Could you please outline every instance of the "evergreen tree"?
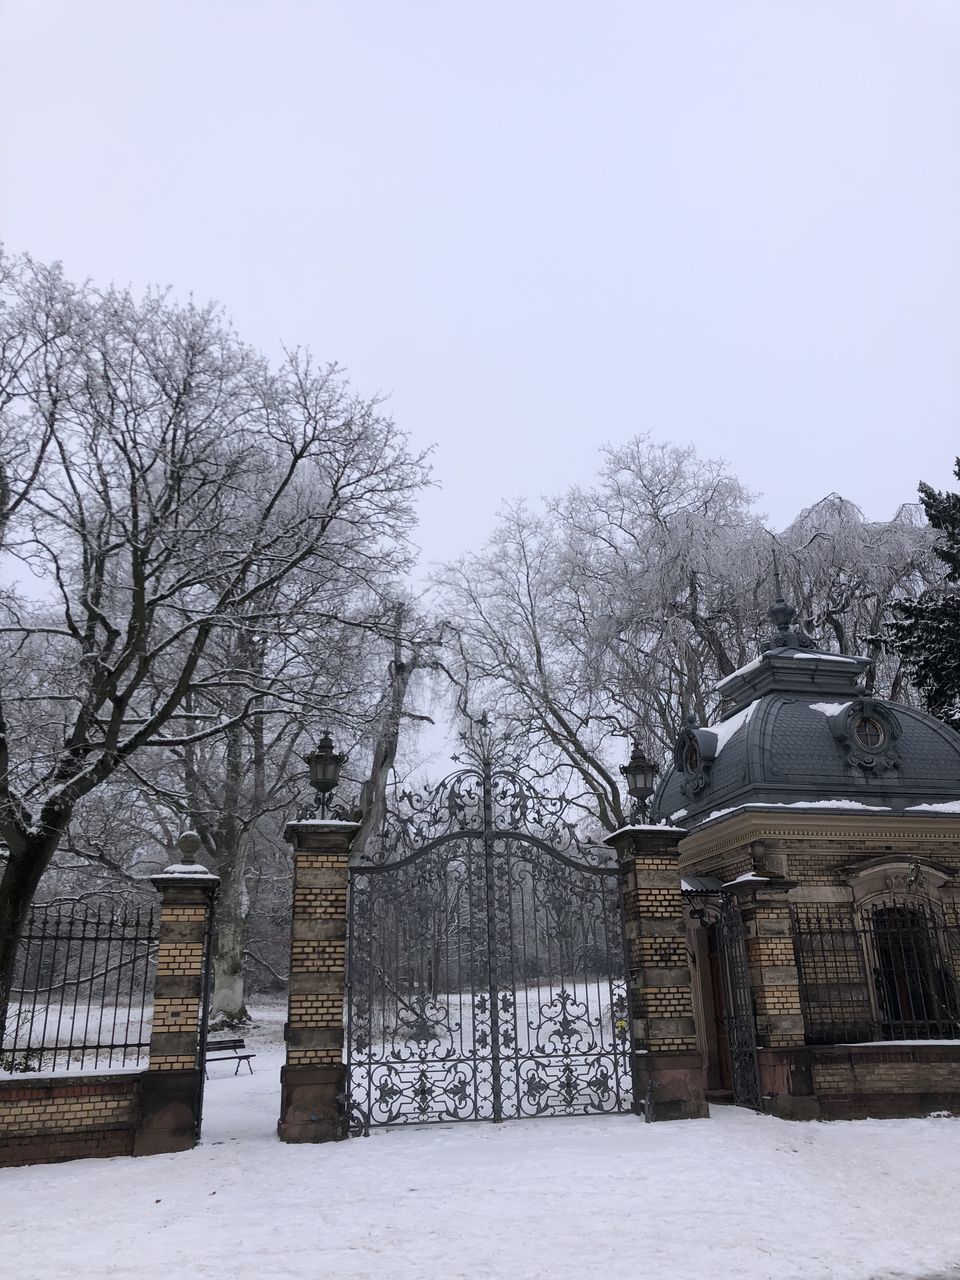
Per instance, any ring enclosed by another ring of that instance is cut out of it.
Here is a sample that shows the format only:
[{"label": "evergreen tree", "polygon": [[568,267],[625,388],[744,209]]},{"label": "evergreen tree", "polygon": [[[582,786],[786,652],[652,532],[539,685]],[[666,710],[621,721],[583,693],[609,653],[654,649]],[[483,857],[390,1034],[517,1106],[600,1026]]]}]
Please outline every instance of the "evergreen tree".
[{"label": "evergreen tree", "polygon": [[[940,492],[921,482],[920,496],[928,520],[939,536],[934,552],[947,568],[943,583],[925,590],[914,602],[905,602],[897,607],[899,618],[894,628],[894,642],[911,672],[915,684],[923,696],[929,712],[960,731],[960,566],[960,493]],[[960,478],[960,461],[958,457],[954,473]]]}]

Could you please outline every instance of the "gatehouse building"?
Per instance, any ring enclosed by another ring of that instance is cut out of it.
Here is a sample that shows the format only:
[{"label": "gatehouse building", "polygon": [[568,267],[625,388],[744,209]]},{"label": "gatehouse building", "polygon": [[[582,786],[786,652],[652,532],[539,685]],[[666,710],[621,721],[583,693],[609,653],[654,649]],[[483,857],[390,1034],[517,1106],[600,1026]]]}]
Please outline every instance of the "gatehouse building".
[{"label": "gatehouse building", "polygon": [[693,1004],[707,1098],[742,1101],[786,1117],[819,1118],[921,1114],[960,1106],[960,734],[914,707],[869,695],[864,682],[870,660],[820,652],[795,624],[795,611],[780,596],[770,610],[774,638],[757,659],[720,682],[724,714],[710,727],[688,722],[677,738],[673,761],[652,801],[652,819],[674,829],[686,912]]}]

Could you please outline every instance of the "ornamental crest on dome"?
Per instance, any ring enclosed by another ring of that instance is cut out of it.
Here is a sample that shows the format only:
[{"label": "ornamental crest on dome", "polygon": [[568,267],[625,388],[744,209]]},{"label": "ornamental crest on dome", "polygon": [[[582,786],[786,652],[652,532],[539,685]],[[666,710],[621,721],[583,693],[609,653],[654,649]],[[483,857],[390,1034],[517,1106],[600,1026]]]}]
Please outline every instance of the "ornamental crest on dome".
[{"label": "ornamental crest on dome", "polygon": [[874,776],[881,776],[900,770],[901,758],[898,743],[902,730],[898,719],[884,703],[862,694],[828,719],[830,729],[844,765],[849,771],[859,770]]},{"label": "ornamental crest on dome", "polygon": [[680,733],[674,748],[674,762],[677,772],[681,777],[681,790],[685,796],[692,797],[701,793],[709,783],[710,775],[716,754],[717,738],[713,732],[698,727],[694,715],[689,715],[685,726]]}]

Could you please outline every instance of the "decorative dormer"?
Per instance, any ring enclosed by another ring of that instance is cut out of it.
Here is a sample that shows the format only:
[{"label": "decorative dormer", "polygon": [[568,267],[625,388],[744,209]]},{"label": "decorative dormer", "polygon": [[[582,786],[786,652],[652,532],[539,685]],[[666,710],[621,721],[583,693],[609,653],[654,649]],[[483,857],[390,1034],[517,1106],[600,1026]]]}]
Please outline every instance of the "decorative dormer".
[{"label": "decorative dormer", "polygon": [[845,767],[854,774],[858,770],[878,777],[900,770],[901,760],[897,742],[902,732],[901,724],[889,705],[866,695],[860,685],[859,696],[849,703],[841,705],[826,718]]},{"label": "decorative dormer", "polygon": [[674,767],[682,777],[681,789],[686,797],[696,796],[708,785],[717,747],[717,736],[714,732],[699,727],[694,716],[690,714],[684,727],[679,734],[674,750]]}]

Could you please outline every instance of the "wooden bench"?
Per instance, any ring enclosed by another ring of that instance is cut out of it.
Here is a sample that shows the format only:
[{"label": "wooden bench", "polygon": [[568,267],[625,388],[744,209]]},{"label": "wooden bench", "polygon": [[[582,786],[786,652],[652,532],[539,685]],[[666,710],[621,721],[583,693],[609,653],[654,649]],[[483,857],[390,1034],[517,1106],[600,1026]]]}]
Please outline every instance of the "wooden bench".
[{"label": "wooden bench", "polygon": [[238,1074],[241,1063],[245,1062],[252,1075],[251,1059],[256,1056],[254,1052],[247,1050],[244,1039],[236,1037],[207,1040],[204,1067],[204,1074],[207,1075],[206,1064],[213,1061],[236,1061],[235,1075]]}]

